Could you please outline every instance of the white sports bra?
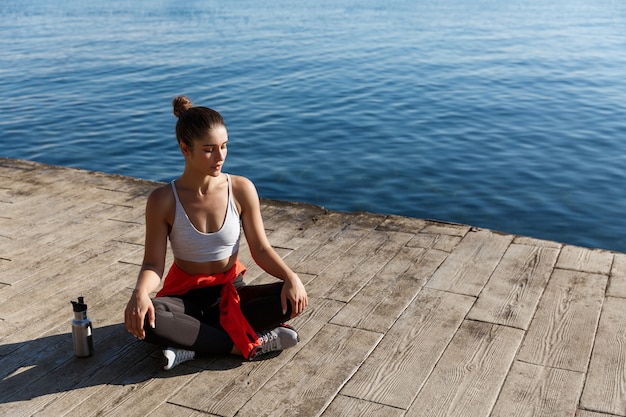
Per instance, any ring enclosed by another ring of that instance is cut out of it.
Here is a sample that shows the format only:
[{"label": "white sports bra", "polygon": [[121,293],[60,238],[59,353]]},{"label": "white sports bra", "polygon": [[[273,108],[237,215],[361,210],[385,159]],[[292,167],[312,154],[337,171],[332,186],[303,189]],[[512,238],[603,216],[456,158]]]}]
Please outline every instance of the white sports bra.
[{"label": "white sports bra", "polygon": [[175,218],[169,236],[171,247],[175,257],[182,260],[201,263],[225,259],[238,252],[240,237],[240,217],[233,197],[231,179],[226,173],[228,184],[228,204],[224,223],[218,231],[210,233],[199,232],[189,219],[180,201],[174,181],[171,182],[176,202]]}]

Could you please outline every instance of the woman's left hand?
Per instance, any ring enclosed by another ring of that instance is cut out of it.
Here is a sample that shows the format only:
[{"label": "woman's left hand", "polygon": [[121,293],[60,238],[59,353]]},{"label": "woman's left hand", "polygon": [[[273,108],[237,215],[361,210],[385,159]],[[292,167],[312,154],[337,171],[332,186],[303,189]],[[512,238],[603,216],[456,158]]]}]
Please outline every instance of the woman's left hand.
[{"label": "woman's left hand", "polygon": [[283,314],[285,314],[288,306],[287,302],[291,302],[291,318],[294,318],[302,313],[308,304],[308,297],[305,289],[299,277],[296,274],[292,279],[284,281],[281,293],[281,303]]}]

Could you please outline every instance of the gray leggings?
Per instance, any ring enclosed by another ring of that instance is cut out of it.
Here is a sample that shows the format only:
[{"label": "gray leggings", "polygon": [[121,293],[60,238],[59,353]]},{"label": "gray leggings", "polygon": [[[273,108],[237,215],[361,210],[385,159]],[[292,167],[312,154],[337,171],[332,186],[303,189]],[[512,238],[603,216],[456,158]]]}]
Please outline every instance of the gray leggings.
[{"label": "gray leggings", "polygon": [[[195,351],[200,354],[223,354],[231,352],[234,343],[222,328],[219,321],[219,309],[220,295],[222,286],[218,285],[190,291],[183,295],[153,298],[156,319],[154,330],[149,326],[147,320],[144,324],[147,342],[167,347],[181,348]],[[282,313],[280,298],[283,283],[279,282],[265,285],[245,285],[240,275],[234,282],[235,287],[239,293],[241,310],[253,329],[257,332],[273,328],[290,319],[291,309],[289,304],[286,314]]]}]

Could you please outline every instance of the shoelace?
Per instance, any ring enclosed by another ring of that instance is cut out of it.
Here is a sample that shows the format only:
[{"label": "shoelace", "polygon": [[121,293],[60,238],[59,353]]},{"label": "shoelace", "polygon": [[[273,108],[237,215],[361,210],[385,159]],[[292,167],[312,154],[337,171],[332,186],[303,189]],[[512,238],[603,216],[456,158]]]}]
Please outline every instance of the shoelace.
[{"label": "shoelace", "polygon": [[261,346],[261,353],[266,353],[278,350],[282,349],[281,348],[279,337],[275,332],[269,332],[264,334],[260,337],[262,345]]}]

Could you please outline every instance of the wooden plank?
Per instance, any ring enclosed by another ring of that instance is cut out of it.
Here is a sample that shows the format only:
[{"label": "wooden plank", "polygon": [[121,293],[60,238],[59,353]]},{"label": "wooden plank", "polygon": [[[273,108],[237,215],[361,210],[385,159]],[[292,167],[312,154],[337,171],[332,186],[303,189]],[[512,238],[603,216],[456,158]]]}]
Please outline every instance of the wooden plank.
[{"label": "wooden plank", "polygon": [[575,414],[584,380],[584,373],[564,370],[515,361],[490,417],[570,417]]},{"label": "wooden plank", "polygon": [[84,403],[85,407],[79,407],[75,412],[79,415],[85,415],[100,416],[100,415],[125,417],[131,416],[148,416],[165,402],[164,395],[170,395],[182,389],[188,384],[193,382],[197,375],[197,371],[184,366],[180,366],[168,372],[167,377],[158,377],[163,371],[159,369],[158,374],[152,360],[146,359],[135,366],[131,373],[132,377],[143,374],[141,382],[137,383],[131,380],[130,384],[123,380],[112,382],[117,386],[115,392],[101,391],[106,397],[94,404]]},{"label": "wooden plank", "polygon": [[615,254],[613,267],[612,267],[607,294],[609,296],[626,298],[626,254]]},{"label": "wooden plank", "polygon": [[613,253],[600,250],[596,250],[568,245],[565,245],[561,251],[556,267],[563,269],[569,269],[586,272],[608,275],[610,271],[613,260]]},{"label": "wooden plank", "polygon": [[370,280],[389,260],[395,256],[413,235],[396,232],[372,231],[342,256],[333,262],[314,280],[308,285],[307,290],[311,295],[346,302],[350,301],[360,289],[367,284]]},{"label": "wooden plank", "polygon": [[316,222],[314,230],[315,236],[292,252],[285,259],[295,272],[300,273],[305,273],[313,275],[317,275],[327,267],[329,263],[338,258],[342,255],[369,232],[366,230],[354,227],[342,226],[342,220],[336,216],[330,215],[323,217],[320,221]]},{"label": "wooden plank", "polygon": [[419,232],[407,244],[408,247],[417,247],[429,249],[436,249],[448,252],[452,252],[463,238],[459,236],[453,236],[441,234],[432,234]]},{"label": "wooden plank", "polygon": [[18,197],[9,205],[9,210],[5,211],[5,216],[17,219],[22,218],[42,218],[47,216],[41,216],[41,207],[54,207],[55,218],[66,218],[71,220],[71,213],[83,213],[89,215],[92,210],[99,211],[95,207],[102,203],[102,191],[92,187],[76,187],[76,185],[61,180],[53,186],[47,186],[41,190],[36,190],[31,194],[23,194]]},{"label": "wooden plank", "polygon": [[307,248],[305,252],[302,250],[306,245],[292,252],[286,259],[295,271],[314,275],[318,275],[334,261],[340,258],[356,244],[367,235],[369,231],[357,228],[347,228],[334,234],[327,239],[314,244],[315,248],[313,251]]},{"label": "wooden plank", "polygon": [[[37,212],[30,215],[26,213],[21,213],[19,219],[12,219],[10,226],[4,230],[5,234],[14,234],[0,249],[4,255],[16,256],[23,253],[32,254],[28,249],[33,245],[43,246],[46,245],[57,244],[57,240],[61,237],[71,236],[76,239],[81,238],[85,231],[84,229],[97,228],[96,223],[105,219],[92,217],[71,210],[67,208],[63,215],[53,215],[41,217],[41,214]],[[98,206],[94,204],[91,206],[94,210],[99,209],[104,212],[100,214],[105,216],[105,211],[104,206]],[[99,230],[103,233],[109,233],[108,229],[100,226]],[[26,248],[18,247],[21,242],[31,245]],[[67,229],[77,229],[73,233],[69,233]],[[55,204],[54,200],[48,203]]]},{"label": "wooden plank", "polygon": [[575,415],[575,417],[614,417],[616,416],[612,414],[608,414],[597,412],[587,410],[579,409],[578,409]]},{"label": "wooden plank", "polygon": [[[72,308],[70,302],[82,294],[89,305],[95,304],[100,300],[107,298],[110,293],[119,291],[123,287],[121,279],[135,269],[123,264],[115,264],[108,267],[102,267],[99,271],[103,284],[93,281],[86,287],[79,286],[73,287],[70,281],[65,287],[54,288],[55,293],[53,297],[41,290],[32,293],[30,299],[27,294],[21,294],[10,299],[2,306],[4,315],[0,333],[1,342],[0,349],[0,355],[7,355],[22,342],[44,335],[59,322],[68,323],[73,318]],[[32,319],[38,317],[37,321]]]},{"label": "wooden plank", "polygon": [[[18,333],[0,334],[2,343],[12,342],[44,333],[46,328],[61,316],[71,316],[71,307],[70,302],[80,295],[84,295],[88,303],[106,297],[107,293],[124,287],[121,282],[125,280],[134,282],[137,272],[135,266],[115,262],[107,265],[108,260],[121,256],[126,251],[118,245],[113,245],[110,249],[94,256],[80,265],[67,266],[68,271],[48,278],[54,280],[55,285],[45,287],[41,286],[32,290],[15,294],[0,305],[0,316],[13,325],[23,330]],[[32,314],[40,316],[40,320],[32,322]],[[34,298],[47,301],[32,304]],[[52,290],[56,296],[50,297],[47,293]],[[102,281],[92,279],[95,273]],[[107,259],[104,263],[102,257]]]},{"label": "wooden plank", "polygon": [[94,305],[94,311],[99,313],[93,321],[99,323],[94,329],[94,338],[95,352],[93,357],[81,359],[74,357],[69,322],[65,321],[41,337],[25,342],[21,349],[2,359],[3,371],[11,371],[7,376],[3,376],[0,403],[0,415],[31,415],[39,412],[43,415],[62,415],[88,398],[91,394],[112,381],[156,348],[145,343],[129,343],[133,340],[118,321],[119,306],[121,301],[128,298],[129,292],[123,291],[113,295],[99,304]]},{"label": "wooden plank", "polygon": [[426,225],[420,232],[421,233],[440,235],[447,235],[452,236],[463,237],[472,229],[470,226],[461,224],[451,223],[432,221],[428,221]]},{"label": "wooden plank", "polygon": [[[112,221],[105,221],[92,225],[93,229],[83,223],[76,223],[72,226],[63,227],[61,222],[39,230],[43,232],[49,232],[46,236],[27,238],[21,238],[13,241],[13,245],[17,248],[12,254],[8,255],[12,263],[5,265],[0,265],[0,273],[6,278],[6,282],[14,285],[21,281],[35,277],[40,280],[44,278],[48,270],[61,269],[67,269],[64,263],[80,254],[97,252],[98,247],[110,247],[115,245],[124,246],[123,242],[116,239],[135,226]],[[100,227],[106,232],[99,232]],[[20,264],[20,269],[14,266]],[[33,256],[34,252],[38,256]],[[30,281],[28,285],[33,285]]]},{"label": "wooden plank", "polygon": [[403,417],[404,411],[399,409],[390,407],[383,405],[341,395],[337,395],[333,400],[326,410],[323,412],[322,417]]},{"label": "wooden plank", "polygon": [[[294,250],[299,248],[304,244],[319,235],[321,230],[330,230],[335,231],[340,229],[341,225],[337,223],[338,219],[332,216],[327,216],[324,210],[315,206],[310,206],[298,204],[288,204],[284,202],[271,202],[279,205],[274,211],[271,217],[266,218],[264,213],[264,225],[266,229],[269,240],[274,247],[290,249]],[[262,205],[263,210],[267,210],[267,205]]]},{"label": "wooden plank", "polygon": [[0,257],[5,259],[9,258],[6,253],[10,246],[12,242],[11,241],[16,238],[17,230],[13,231],[9,231],[9,228],[14,227],[15,219],[8,217],[3,217],[2,207],[2,203],[0,203]]},{"label": "wooden plank", "polygon": [[406,246],[413,247],[420,247],[428,249],[435,249],[450,252],[459,244],[462,239],[471,229],[469,226],[447,223],[429,221],[424,228],[411,239]]},{"label": "wooden plank", "polygon": [[0,186],[0,208],[3,207],[3,204],[12,204],[14,200],[13,192],[13,188],[4,188],[7,186],[1,185]]},{"label": "wooden plank", "polygon": [[557,249],[561,249],[563,246],[563,244],[558,242],[543,240],[529,237],[521,236],[515,236],[513,243],[522,244],[532,246],[538,246]]},{"label": "wooden plank", "polygon": [[[178,388],[184,378],[192,378],[199,369],[184,364],[173,371],[167,373],[167,378],[161,378],[166,374],[160,369],[158,357],[149,355],[158,347],[132,339],[120,322],[115,325],[94,327],[95,355],[87,359],[73,359],[69,366],[64,366],[62,375],[51,373],[47,386],[59,390],[61,395],[47,404],[36,415],[113,415],[117,413],[127,415],[151,415],[150,409],[156,407]],[[102,321],[104,317],[108,317],[108,323],[115,323],[118,318],[119,308],[129,297],[131,291],[123,291],[102,305],[96,305],[94,309],[95,317],[94,321]],[[146,398],[135,401],[134,395]],[[157,380],[156,385],[151,385],[153,378]],[[161,384],[160,379],[171,379]],[[151,388],[153,393],[148,393]]]},{"label": "wooden plank", "polygon": [[[95,412],[105,405],[101,398],[109,399],[119,389],[114,381],[122,374],[134,371],[137,376],[141,373],[134,368],[139,362],[146,366],[146,360],[154,347],[144,343],[128,344],[123,349],[119,349],[120,337],[125,330],[119,324],[116,329],[118,334],[110,333],[114,337],[115,343],[106,342],[100,344],[100,352],[105,344],[113,349],[106,360],[80,359],[72,360],[45,379],[41,380],[37,383],[38,390],[32,393],[33,397],[27,405],[41,404],[38,411],[31,415],[36,416],[53,416],[74,415],[80,411],[87,414]],[[57,394],[48,398],[41,393],[45,388],[54,389]],[[158,370],[155,360],[151,358],[147,360],[152,370]],[[134,415],[133,410],[129,407],[129,415]],[[27,411],[28,407],[22,407],[22,411]]]},{"label": "wooden plank", "polygon": [[494,270],[514,237],[508,235],[504,235],[484,230],[480,230],[467,234],[433,276],[425,286],[432,288],[474,296],[478,295]]},{"label": "wooden plank", "polygon": [[621,415],[626,415],[626,307],[626,299],[609,297],[605,301],[601,316],[587,378],[581,401],[581,407],[592,410]]},{"label": "wooden plank", "polygon": [[[110,224],[106,223],[100,223],[101,227],[107,227],[110,234],[101,234],[99,237],[97,232],[86,234],[82,233],[72,238],[71,232],[81,229],[68,228],[63,234],[56,234],[56,239],[48,243],[41,242],[37,243],[31,240],[15,242],[18,246],[24,245],[30,247],[32,252],[13,258],[11,262],[0,266],[0,274],[6,276],[7,283],[23,289],[30,287],[35,287],[49,281],[51,276],[58,274],[67,274],[75,264],[82,265],[84,259],[101,255],[116,248],[122,253],[129,255],[144,248],[136,245],[129,245],[116,239],[116,233],[128,230],[128,226],[115,223]],[[33,256],[34,252],[38,256]],[[86,229],[83,225],[82,230]]]},{"label": "wooden plank", "polygon": [[[142,351],[136,348],[116,352],[118,356],[115,360],[104,363],[98,368],[82,369],[84,379],[72,387],[66,386],[65,377],[62,378],[58,387],[59,395],[37,411],[32,416],[48,416],[83,415],[95,415],[104,410],[109,411],[112,407],[111,403],[124,397],[123,392],[128,392],[133,395],[134,389],[153,378],[161,378],[157,360],[145,354],[148,349],[148,344],[141,344]],[[125,404],[126,415],[149,415],[139,411],[140,406],[135,407],[134,403]],[[130,384],[127,380],[123,385],[115,379],[128,372],[137,378]],[[199,370],[183,366],[178,373],[193,374]],[[164,390],[156,394],[161,402],[169,393]],[[58,382],[50,379],[49,386],[55,386]],[[35,397],[34,402],[38,401],[44,397]],[[170,377],[176,377],[177,373],[173,373]],[[139,369],[138,364],[143,367],[143,369]],[[85,375],[88,371],[92,375]],[[150,399],[157,402],[157,398]]]},{"label": "wooden plank", "polygon": [[[193,384],[189,385],[168,400],[173,403],[222,416],[234,416],[243,405],[251,398],[271,379],[275,379],[278,371],[292,361],[302,366],[314,366],[316,362],[326,356],[324,338],[318,344],[318,334],[334,314],[340,309],[343,304],[332,300],[311,299],[309,308],[300,316],[290,323],[299,331],[301,342],[295,347],[285,351],[270,360],[249,363],[239,360],[239,366],[233,366],[233,361],[226,359],[220,360],[208,365],[207,371],[198,375]],[[301,349],[313,349],[317,358],[313,358],[313,364],[294,358]],[[298,382],[287,380],[287,385]],[[345,356],[350,356],[346,351]]]},{"label": "wooden plank", "polygon": [[512,244],[508,249],[489,281],[481,293],[475,305],[469,313],[468,318],[527,330],[534,313],[552,272],[558,256],[558,249]]},{"label": "wooden plank", "polygon": [[483,417],[489,416],[523,336],[523,331],[503,326],[466,320],[456,334],[414,402],[410,407],[406,416]]},{"label": "wooden plank", "polygon": [[178,406],[174,404],[168,403],[164,403],[154,410],[150,412],[150,417],[173,417],[171,416],[180,417],[220,417],[218,416],[209,414],[184,407]]},{"label": "wooden plank", "polygon": [[425,220],[394,215],[390,215],[385,218],[384,217],[379,225],[378,224],[377,230],[382,231],[390,231],[410,233],[416,233],[425,227],[428,224]]},{"label": "wooden plank", "polygon": [[158,366],[158,359],[151,357],[147,357],[130,365],[125,369],[119,369],[117,378],[93,393],[84,401],[76,405],[71,411],[71,415],[98,416],[104,415],[145,416],[162,404],[167,396],[183,387],[197,376],[198,369],[183,364],[168,372],[164,371]]},{"label": "wooden plank", "polygon": [[[26,213],[15,223],[16,235],[7,241],[0,250],[4,257],[19,261],[30,261],[34,248],[41,248],[50,249],[49,246],[56,248],[72,245],[96,238],[107,238],[116,233],[119,235],[125,232],[132,225],[115,223],[110,220],[87,218],[70,211],[75,216],[65,217],[68,213],[63,216],[55,215],[41,218],[39,213],[33,213],[30,218]],[[94,233],[90,233],[93,229]]]},{"label": "wooden plank", "polygon": [[[28,389],[35,391],[40,390],[45,391],[51,388],[70,387],[86,379],[82,371],[88,372],[92,364],[96,370],[101,360],[106,360],[118,350],[122,349],[122,345],[133,340],[119,322],[119,305],[123,299],[128,299],[130,292],[122,291],[103,299],[98,303],[90,304],[90,314],[94,327],[93,331],[95,356],[84,360],[74,359],[70,322],[72,316],[70,307],[67,314],[44,332],[31,337],[20,337],[16,343],[2,345],[3,350],[11,353],[2,356],[2,367],[0,372],[1,384],[9,384],[1,390],[0,403],[17,394],[25,395],[26,391],[20,385],[21,378],[28,380]],[[56,370],[72,362],[77,362],[76,366],[67,368],[61,375],[55,374]],[[28,374],[23,374],[23,370],[28,370]],[[74,369],[76,375],[71,375]]]},{"label": "wooden plank", "polygon": [[373,352],[341,391],[342,394],[402,409],[408,409],[457,330],[474,302],[475,298],[451,293],[424,289],[414,300],[385,336]]},{"label": "wooden plank", "polygon": [[327,324],[316,335],[314,341],[306,346],[254,395],[237,413],[237,417],[280,416],[284,415],[299,416],[310,416],[319,415],[373,349],[381,338],[380,334],[362,330]]},{"label": "wooden plank", "polygon": [[142,220],[142,223],[127,227],[125,231],[124,231],[115,238],[115,240],[123,243],[134,244],[143,247],[145,243],[145,224]]},{"label": "wooden plank", "polygon": [[531,363],[582,372],[586,372],[602,305],[607,280],[607,276],[576,271],[556,269],[545,291],[535,316],[530,326],[523,344],[518,356],[520,360]]},{"label": "wooden plank", "polygon": [[393,257],[373,279],[369,281],[331,321],[331,323],[364,329],[379,332],[384,332],[388,330],[421,289],[426,281],[442,263],[448,253],[436,250],[425,250],[421,248],[403,248],[397,255]]},{"label": "wooden plank", "polygon": [[324,208],[314,205],[293,202],[289,202],[265,199],[260,199],[263,218],[266,229],[271,230],[281,230],[285,229],[289,230],[293,233],[305,230],[309,228],[313,225],[321,218],[328,214]]},{"label": "wooden plank", "polygon": [[276,249],[282,248],[286,249],[295,250],[310,242],[311,238],[306,236],[306,233],[302,232],[295,232],[291,230],[280,229],[278,230],[265,230],[271,245]]},{"label": "wooden plank", "polygon": [[[623,346],[626,332],[622,319],[626,294],[626,255],[569,246],[526,237],[506,235],[465,226],[386,215],[338,213],[303,204],[263,201],[261,205],[270,241],[300,275],[312,295],[307,313],[292,322],[301,333],[301,344],[270,359],[252,364],[231,356],[198,358],[166,373],[159,366],[159,348],[133,339],[122,326],[122,313],[138,271],[144,240],[143,213],[147,196],[159,183],[0,158],[0,335],[8,336],[0,344],[0,415],[198,415],[228,416],[257,414],[257,408],[268,414],[401,416],[406,415],[488,415],[493,408],[493,415],[558,414],[563,407],[572,415],[571,400],[580,390],[581,371],[566,370],[588,361],[588,376],[577,413],[579,417],[626,415]],[[95,328],[96,356],[85,360],[75,359],[71,347],[69,299],[77,296],[77,287],[87,298]],[[498,322],[507,326],[466,320],[454,336],[451,329],[461,319],[464,302],[477,295],[481,297],[467,317]],[[555,270],[538,304],[542,268],[549,269],[549,254],[563,249]],[[527,352],[520,348],[520,360],[510,367],[524,327],[528,329]],[[249,280],[261,282],[270,277],[250,263]],[[445,300],[438,309],[427,302],[437,292]],[[240,258],[252,262],[244,241]],[[609,298],[601,308],[607,277]],[[538,350],[540,365],[531,364]],[[527,324],[536,303],[535,318]]]},{"label": "wooden plank", "polygon": [[[275,282],[279,279],[267,273],[256,264],[251,255],[246,244],[241,244],[239,252],[239,259],[246,267],[246,272],[244,275],[244,281],[248,284],[263,284]],[[300,272],[298,274],[303,284],[308,288],[308,285],[316,276]],[[284,248],[274,248],[277,253],[281,258],[285,259],[292,251]],[[314,295],[309,293],[309,297]],[[289,265],[288,260],[287,263]]]}]

